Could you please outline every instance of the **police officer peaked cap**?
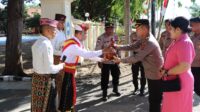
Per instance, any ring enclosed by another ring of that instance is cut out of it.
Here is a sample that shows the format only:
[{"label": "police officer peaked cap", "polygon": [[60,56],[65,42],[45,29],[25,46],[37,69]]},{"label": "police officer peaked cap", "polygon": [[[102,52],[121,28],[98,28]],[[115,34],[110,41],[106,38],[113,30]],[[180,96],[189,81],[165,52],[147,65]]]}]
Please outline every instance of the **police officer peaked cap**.
[{"label": "police officer peaked cap", "polygon": [[193,17],[195,18],[191,18],[190,21],[191,22],[193,22],[200,23],[200,17]]},{"label": "police officer peaked cap", "polygon": [[108,23],[105,23],[105,27],[108,28],[113,28],[114,26],[114,24],[110,22],[106,22]]},{"label": "police officer peaked cap", "polygon": [[136,25],[135,23],[136,27],[138,25],[145,25],[149,26],[149,20],[147,19],[140,19],[136,20]]},{"label": "police officer peaked cap", "polygon": [[65,21],[66,17],[65,15],[61,14],[56,14],[55,16],[55,20],[60,21]]}]

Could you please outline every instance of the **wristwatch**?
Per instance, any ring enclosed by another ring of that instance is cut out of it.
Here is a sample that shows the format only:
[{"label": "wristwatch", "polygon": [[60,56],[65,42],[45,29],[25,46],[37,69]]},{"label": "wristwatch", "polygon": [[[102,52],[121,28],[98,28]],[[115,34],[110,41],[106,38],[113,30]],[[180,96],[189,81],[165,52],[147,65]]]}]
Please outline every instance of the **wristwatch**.
[{"label": "wristwatch", "polygon": [[165,70],[164,75],[164,76],[168,76],[169,75],[168,72],[170,70]]}]

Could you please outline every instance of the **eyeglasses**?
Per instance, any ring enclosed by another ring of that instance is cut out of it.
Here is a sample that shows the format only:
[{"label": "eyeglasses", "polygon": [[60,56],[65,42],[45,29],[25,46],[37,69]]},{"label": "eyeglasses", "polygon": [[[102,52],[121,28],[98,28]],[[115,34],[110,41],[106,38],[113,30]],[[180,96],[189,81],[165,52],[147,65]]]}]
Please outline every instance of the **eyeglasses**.
[{"label": "eyeglasses", "polygon": [[135,28],[138,28],[143,25],[141,24],[135,24]]}]

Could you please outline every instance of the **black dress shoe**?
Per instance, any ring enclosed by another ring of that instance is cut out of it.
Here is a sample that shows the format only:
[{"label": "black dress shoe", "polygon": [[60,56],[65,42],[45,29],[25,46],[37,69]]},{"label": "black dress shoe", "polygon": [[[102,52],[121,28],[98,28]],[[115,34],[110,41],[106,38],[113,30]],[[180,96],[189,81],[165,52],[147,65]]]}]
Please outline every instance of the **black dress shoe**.
[{"label": "black dress shoe", "polygon": [[133,95],[137,95],[137,90],[139,89],[135,89],[133,93]]},{"label": "black dress shoe", "polygon": [[102,101],[107,101],[108,97],[107,96],[103,96],[102,99]]},{"label": "black dress shoe", "polygon": [[120,95],[122,94],[117,91],[113,91],[116,97],[117,95],[117,97],[122,96]]},{"label": "black dress shoe", "polygon": [[103,101],[107,101],[108,97],[107,96],[107,90],[103,90],[102,102]]},{"label": "black dress shoe", "polygon": [[139,96],[142,96],[140,97],[144,96],[144,92],[140,92]]}]

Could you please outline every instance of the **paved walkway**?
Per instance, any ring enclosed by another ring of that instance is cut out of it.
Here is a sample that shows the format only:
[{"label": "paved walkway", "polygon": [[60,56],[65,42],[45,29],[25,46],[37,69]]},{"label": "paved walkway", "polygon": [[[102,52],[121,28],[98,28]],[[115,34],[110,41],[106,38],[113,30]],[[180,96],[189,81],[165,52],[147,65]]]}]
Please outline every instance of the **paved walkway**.
[{"label": "paved walkway", "polygon": [[[100,81],[100,76],[98,72],[98,71],[93,73],[92,75],[87,74],[83,76],[79,73],[78,75],[77,82],[78,97],[77,101],[77,105],[76,109],[80,112],[148,112],[148,95],[145,95],[145,97],[135,96],[131,95],[132,91],[133,91],[132,78],[130,72],[131,71],[126,71],[126,69],[124,69],[120,72],[124,73],[121,75],[120,82],[120,90],[123,96],[119,97],[114,97],[112,93],[112,85],[110,85],[109,92],[109,100],[106,102],[102,102],[100,98],[101,98]],[[0,82],[0,106],[1,112],[30,112],[30,106],[31,96],[30,98],[31,90],[31,83],[32,82],[29,81],[25,82]],[[194,94],[194,101],[193,112],[200,112],[200,97],[199,97]],[[90,72],[92,70],[87,70]],[[146,88],[146,92],[147,94],[147,90]],[[81,70],[78,71],[81,72]]]}]

